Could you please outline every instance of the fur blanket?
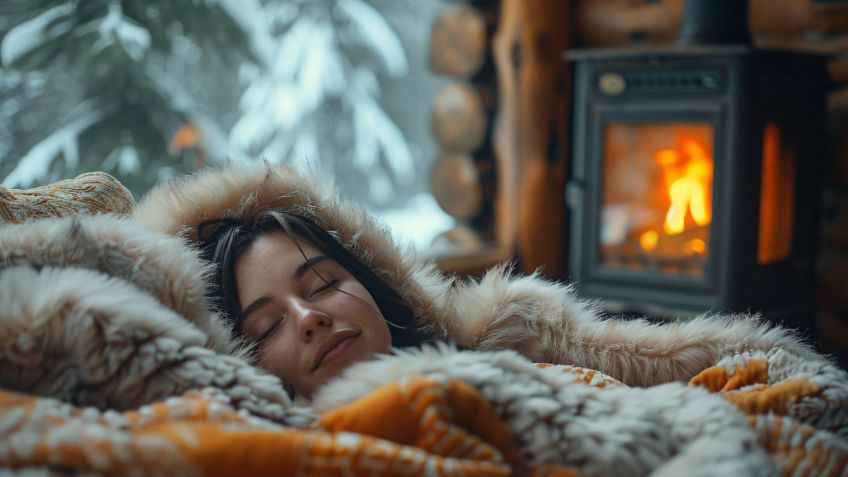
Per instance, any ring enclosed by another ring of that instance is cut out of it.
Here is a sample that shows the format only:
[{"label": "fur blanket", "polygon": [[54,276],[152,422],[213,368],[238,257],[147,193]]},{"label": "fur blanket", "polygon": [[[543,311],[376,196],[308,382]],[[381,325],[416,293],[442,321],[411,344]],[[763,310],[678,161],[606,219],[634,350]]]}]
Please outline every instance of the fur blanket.
[{"label": "fur blanket", "polygon": [[[0,226],[0,475],[232,475],[237,474],[422,475],[846,475],[848,424],[848,375],[786,330],[749,316],[707,316],[663,325],[611,319],[573,295],[570,287],[529,277],[511,277],[507,268],[495,268],[479,281],[463,282],[443,276],[413,250],[397,247],[380,224],[315,181],[282,168],[229,166],[210,170],[154,190],[127,219],[112,216],[68,217]],[[231,337],[227,324],[206,304],[207,267],[190,243],[198,221],[219,217],[245,218],[270,206],[305,213],[333,232],[342,244],[370,266],[413,307],[420,325],[435,335],[479,351],[459,351],[446,347],[399,353],[353,367],[322,389],[311,403],[292,402],[278,379],[251,365],[251,350]],[[25,219],[34,196],[48,215],[65,212],[129,211],[133,203],[113,181],[91,176],[99,186],[73,183],[37,191],[5,191],[0,200],[16,223]],[[95,207],[78,207],[79,194],[94,197]],[[44,193],[63,201],[58,210]]]},{"label": "fur blanket", "polygon": [[848,422],[848,375],[801,345],[729,353],[695,375],[690,384],[675,382],[644,388],[629,387],[594,371],[556,366],[541,369],[513,351],[459,351],[443,348],[401,353],[351,367],[342,377],[323,388],[308,407],[291,402],[278,379],[249,364],[246,354],[222,332],[218,317],[207,309],[204,297],[206,267],[180,238],[151,232],[126,219],[103,216],[45,220],[0,228],[0,445],[0,465],[12,473],[112,475],[266,475],[285,473],[343,475],[766,475],[810,472],[814,475],[846,475]]}]

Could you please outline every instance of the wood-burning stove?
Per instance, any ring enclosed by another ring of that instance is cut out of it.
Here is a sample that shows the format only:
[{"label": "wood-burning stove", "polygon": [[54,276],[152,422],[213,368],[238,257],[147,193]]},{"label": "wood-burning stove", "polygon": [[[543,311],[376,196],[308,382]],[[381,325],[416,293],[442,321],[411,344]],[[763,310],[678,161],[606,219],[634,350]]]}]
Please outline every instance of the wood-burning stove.
[{"label": "wood-burning stove", "polygon": [[[813,307],[814,260],[818,226],[819,179],[823,156],[824,93],[827,80],[823,58],[799,53],[758,49],[746,42],[748,31],[719,32],[712,27],[722,23],[720,14],[705,15],[706,25],[696,26],[698,10],[709,5],[731,15],[746,15],[746,4],[737,0],[707,0],[687,3],[686,18],[678,45],[667,49],[589,50],[569,52],[574,74],[571,170],[566,196],[570,212],[569,255],[570,277],[583,295],[601,297],[609,308],[658,314],[708,311],[762,311],[768,315],[792,321]],[[738,30],[739,20],[723,22]]]}]

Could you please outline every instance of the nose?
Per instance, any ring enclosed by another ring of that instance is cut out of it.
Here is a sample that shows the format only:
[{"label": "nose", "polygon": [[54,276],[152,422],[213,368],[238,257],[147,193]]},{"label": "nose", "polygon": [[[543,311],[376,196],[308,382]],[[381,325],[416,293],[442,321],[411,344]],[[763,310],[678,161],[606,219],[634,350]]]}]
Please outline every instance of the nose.
[{"label": "nose", "polygon": [[298,336],[305,341],[309,341],[318,329],[331,327],[333,323],[330,315],[314,308],[311,304],[298,300],[293,300],[289,308],[289,312],[296,322],[297,326]]}]

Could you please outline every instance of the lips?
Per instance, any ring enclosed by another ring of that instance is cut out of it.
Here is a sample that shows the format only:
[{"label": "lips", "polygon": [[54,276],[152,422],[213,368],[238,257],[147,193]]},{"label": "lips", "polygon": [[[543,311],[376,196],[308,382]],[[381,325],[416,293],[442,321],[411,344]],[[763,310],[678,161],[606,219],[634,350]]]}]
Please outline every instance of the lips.
[{"label": "lips", "polygon": [[337,331],[332,334],[320,344],[316,351],[312,365],[311,372],[316,371],[325,361],[329,362],[333,360],[338,356],[344,353],[353,342],[361,333],[360,331],[347,329]]}]

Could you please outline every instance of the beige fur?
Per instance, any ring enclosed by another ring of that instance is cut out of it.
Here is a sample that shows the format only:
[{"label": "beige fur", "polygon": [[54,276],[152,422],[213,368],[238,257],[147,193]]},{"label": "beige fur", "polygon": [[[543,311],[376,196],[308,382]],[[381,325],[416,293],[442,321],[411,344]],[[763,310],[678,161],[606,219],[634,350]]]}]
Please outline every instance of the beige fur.
[{"label": "beige fur", "polygon": [[46,219],[25,224],[8,225],[0,229],[0,268],[29,263],[39,267],[81,267],[99,271],[105,274],[122,278],[154,296],[174,312],[198,326],[209,338],[207,346],[219,352],[233,353],[236,349],[229,332],[218,315],[210,311],[205,295],[205,279],[209,271],[208,265],[201,261],[196,252],[185,246],[184,242],[174,237],[152,232],[127,219],[104,215],[95,217]]},{"label": "beige fur", "polygon": [[156,230],[194,240],[198,223],[212,218],[227,217],[251,218],[262,210],[273,207],[304,213],[337,234],[342,244],[368,264],[406,299],[417,313],[421,326],[430,329],[434,336],[477,349],[513,349],[534,360],[594,368],[632,385],[649,385],[690,378],[728,353],[780,347],[806,359],[823,360],[788,331],[751,316],[708,316],[662,325],[641,320],[627,321],[604,317],[598,307],[577,298],[570,287],[531,276],[511,278],[509,267],[494,268],[479,281],[462,282],[442,275],[430,262],[424,260],[410,247],[393,243],[384,225],[371,218],[357,205],[341,200],[337,193],[306,172],[263,164],[248,166],[230,164],[201,172],[155,189],[142,200],[133,219]]},{"label": "beige fur", "polygon": [[[522,449],[527,462],[578,466],[582,474],[610,476],[661,475],[680,475],[680,468],[689,470],[683,475],[736,475],[769,476],[776,471],[767,454],[756,443],[756,435],[740,412],[726,400],[701,388],[674,383],[643,389],[614,386],[601,389],[585,385],[557,368],[539,369],[515,353],[507,351],[489,352],[460,352],[442,346],[403,353],[352,366],[338,379],[320,390],[313,403],[315,411],[322,414],[354,401],[384,384],[395,381],[402,383],[412,377],[424,377],[441,382],[458,380],[472,386],[486,398]],[[699,474],[696,469],[702,466],[708,466]]]},{"label": "beige fur", "polygon": [[[248,166],[232,164],[219,168],[210,168],[159,186],[147,194],[139,204],[133,219],[153,230],[180,236],[191,242],[196,240],[197,226],[206,220],[225,217],[249,219],[271,206],[307,216],[337,236],[341,243],[396,289],[418,314],[424,326],[438,325],[449,328],[450,320],[443,305],[451,283],[443,277],[432,263],[423,260],[411,245],[400,247],[393,242],[386,226],[369,215],[358,204],[340,199],[337,191],[325,185],[309,171],[263,165]],[[438,329],[435,334],[442,336],[449,334],[445,329]]]},{"label": "beige fur", "polygon": [[[190,390],[203,389],[206,396],[241,410],[258,428],[311,423],[313,410],[292,403],[279,380],[242,360],[243,348],[231,338],[227,324],[207,306],[204,294],[208,269],[191,246],[196,222],[221,215],[242,217],[272,206],[305,212],[337,234],[342,243],[369,264],[407,299],[432,334],[479,350],[512,349],[498,352],[458,352],[445,345],[357,364],[317,393],[313,408],[323,413],[365,395],[385,382],[423,375],[438,380],[459,379],[477,389],[493,406],[530,462],[565,463],[598,475],[679,475],[681,471],[701,475],[768,475],[774,468],[742,414],[720,396],[678,382],[717,362],[729,369],[753,356],[767,359],[769,385],[798,376],[816,385],[818,393],[791,404],[787,416],[845,437],[848,427],[848,376],[785,330],[748,316],[708,316],[663,325],[606,318],[594,304],[579,300],[568,286],[530,277],[512,276],[509,267],[494,268],[479,281],[461,281],[445,277],[408,247],[396,247],[383,227],[354,205],[315,185],[315,179],[284,168],[226,166],[153,190],[135,216],[136,222],[109,217],[46,220],[0,228],[0,386],[55,398],[74,404],[113,410],[130,409]],[[665,384],[647,389],[595,389],[568,378],[556,368],[539,371],[528,359],[594,368],[632,385]]]},{"label": "beige fur", "polygon": [[292,425],[304,425],[312,419],[310,410],[293,407],[280,381],[240,358],[240,349],[217,314],[208,310],[204,296],[206,267],[180,239],[151,232],[126,219],[105,216],[53,219],[0,228],[0,387],[61,399],[77,405],[119,410],[130,409],[191,390],[213,387],[229,399],[230,404],[260,417]]},{"label": "beige fur", "polygon": [[575,296],[571,287],[543,280],[534,276],[509,278],[507,269],[502,267],[491,270],[477,283],[468,283],[457,286],[450,297],[454,315],[467,318],[463,328],[454,337],[459,344],[481,349],[513,349],[536,361],[580,366],[599,370],[628,384],[645,386],[678,380],[687,380],[726,354],[756,349],[766,350],[779,346],[807,359],[822,360],[789,331],[747,315],[727,316],[713,315],[663,324],[650,323],[644,320],[624,320],[605,317],[595,304],[580,300]]}]

